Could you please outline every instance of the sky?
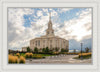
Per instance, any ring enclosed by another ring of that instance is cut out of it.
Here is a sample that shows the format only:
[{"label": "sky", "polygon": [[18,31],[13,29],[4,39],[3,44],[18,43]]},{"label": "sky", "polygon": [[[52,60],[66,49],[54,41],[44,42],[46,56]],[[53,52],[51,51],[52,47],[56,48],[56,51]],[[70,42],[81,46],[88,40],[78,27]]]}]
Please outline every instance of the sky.
[{"label": "sky", "polygon": [[53,24],[53,28],[55,32],[55,35],[65,39],[68,40],[69,40],[69,49],[71,50],[75,49],[80,50],[80,44],[82,41],[83,45],[83,49],[87,48],[85,47],[92,48],[92,9],[90,8],[8,8],[8,39],[8,49],[19,50],[21,50],[22,47],[29,46],[30,40],[36,38],[34,37],[39,37],[46,34],[46,30],[48,25],[47,26],[49,19],[49,13],[51,13],[51,19]]}]

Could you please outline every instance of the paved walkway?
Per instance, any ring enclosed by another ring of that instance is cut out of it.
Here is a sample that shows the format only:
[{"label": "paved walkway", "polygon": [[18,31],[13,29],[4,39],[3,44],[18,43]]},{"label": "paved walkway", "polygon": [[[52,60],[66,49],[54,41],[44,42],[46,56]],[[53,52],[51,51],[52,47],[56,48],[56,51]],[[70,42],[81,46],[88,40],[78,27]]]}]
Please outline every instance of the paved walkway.
[{"label": "paved walkway", "polygon": [[79,56],[77,55],[60,55],[56,56],[51,56],[47,57],[44,59],[28,59],[26,60],[26,64],[92,64],[92,63],[91,59],[83,59],[85,60],[74,59],[72,58]]}]

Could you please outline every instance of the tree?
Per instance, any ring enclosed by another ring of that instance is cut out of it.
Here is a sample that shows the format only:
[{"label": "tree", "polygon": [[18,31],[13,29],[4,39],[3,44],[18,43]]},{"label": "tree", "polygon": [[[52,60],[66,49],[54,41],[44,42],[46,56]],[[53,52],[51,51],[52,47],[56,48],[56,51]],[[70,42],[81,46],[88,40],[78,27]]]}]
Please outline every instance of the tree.
[{"label": "tree", "polygon": [[48,47],[47,48],[46,46],[45,53],[49,53],[49,51],[50,51]]},{"label": "tree", "polygon": [[45,48],[44,49],[43,47],[42,52],[45,53]]},{"label": "tree", "polygon": [[54,52],[55,49],[53,48],[51,49],[49,49],[49,51],[50,53]]},{"label": "tree", "polygon": [[39,51],[40,53],[42,50],[42,48],[40,48]]},{"label": "tree", "polygon": [[68,52],[68,49],[66,49],[62,48],[61,51],[62,52]]},{"label": "tree", "polygon": [[57,53],[59,50],[59,48],[56,47],[55,50]]},{"label": "tree", "polygon": [[38,48],[36,46],[34,49],[35,54],[36,53],[38,53]]},{"label": "tree", "polygon": [[31,51],[29,47],[27,47],[27,52],[30,52]]},{"label": "tree", "polygon": [[85,48],[85,52],[88,53],[89,52],[89,48],[87,48],[89,47]]},{"label": "tree", "polygon": [[63,49],[62,47],[61,52],[65,52],[64,47]]},{"label": "tree", "polygon": [[68,49],[65,49],[65,52],[68,52]]}]

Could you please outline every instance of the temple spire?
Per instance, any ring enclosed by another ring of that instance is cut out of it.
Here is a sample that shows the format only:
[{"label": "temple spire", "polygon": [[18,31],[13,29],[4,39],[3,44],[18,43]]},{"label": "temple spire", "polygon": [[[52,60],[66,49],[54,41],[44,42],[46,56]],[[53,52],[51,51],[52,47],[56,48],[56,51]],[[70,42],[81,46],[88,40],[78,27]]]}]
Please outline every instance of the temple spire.
[{"label": "temple spire", "polygon": [[48,28],[46,31],[46,35],[54,35],[54,31],[52,27],[51,14],[52,13],[49,13],[49,17]]},{"label": "temple spire", "polygon": [[51,17],[51,13],[49,13],[49,20],[48,25],[48,29],[52,29],[52,24]]},{"label": "temple spire", "polygon": [[49,14],[49,21],[51,21],[51,11]]}]

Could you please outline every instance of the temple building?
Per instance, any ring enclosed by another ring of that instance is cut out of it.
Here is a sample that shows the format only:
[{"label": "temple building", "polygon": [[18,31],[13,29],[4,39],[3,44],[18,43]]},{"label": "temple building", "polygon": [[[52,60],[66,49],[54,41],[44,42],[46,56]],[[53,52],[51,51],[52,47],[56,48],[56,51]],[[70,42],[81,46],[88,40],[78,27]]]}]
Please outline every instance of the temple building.
[{"label": "temple building", "polygon": [[46,35],[39,37],[38,37],[34,39],[30,40],[30,46],[31,50],[35,50],[34,49],[36,46],[39,50],[40,49],[48,47],[49,49],[58,48],[59,48],[59,52],[61,49],[62,48],[69,50],[69,41],[63,38],[61,38],[57,36],[55,36],[54,31],[54,29],[52,27],[51,14],[50,14],[49,18],[48,27],[46,31]]}]

